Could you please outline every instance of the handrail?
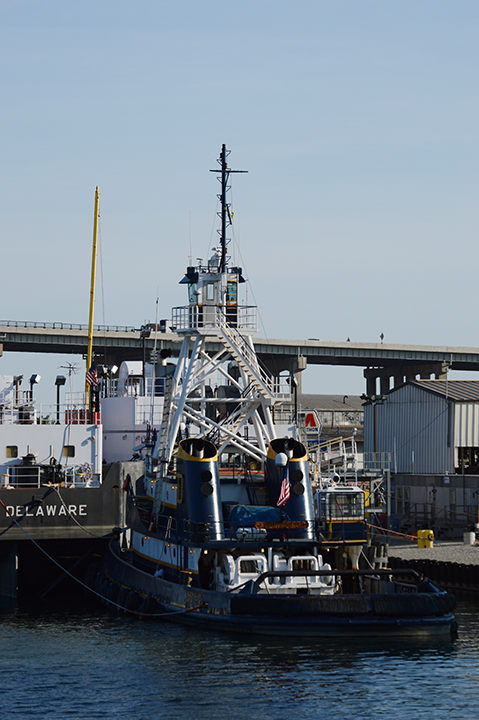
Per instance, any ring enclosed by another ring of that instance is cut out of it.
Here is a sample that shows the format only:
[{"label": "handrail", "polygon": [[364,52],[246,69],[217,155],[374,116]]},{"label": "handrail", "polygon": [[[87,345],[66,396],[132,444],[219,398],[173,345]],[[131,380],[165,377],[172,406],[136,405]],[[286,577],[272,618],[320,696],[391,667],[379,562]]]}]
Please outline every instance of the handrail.
[{"label": "handrail", "polygon": [[236,344],[247,361],[253,369],[257,371],[260,380],[266,387],[270,393],[274,394],[274,384],[273,377],[265,365],[261,362],[256,353],[250,346],[238,330],[228,323],[224,314],[225,322],[220,326],[232,343]]},{"label": "handrail", "polygon": [[272,577],[294,577],[337,576],[359,576],[357,575],[378,576],[411,575],[418,579],[422,576],[418,572],[410,568],[398,569],[387,569],[342,569],[306,570],[297,570],[293,571],[287,570],[276,570],[264,572],[255,579],[255,584],[260,585],[266,579]]},{"label": "handrail", "polygon": [[[398,522],[398,526],[401,528],[411,523],[416,526],[427,524],[433,527],[436,532],[440,533],[444,526],[452,523],[457,528],[463,527],[476,522],[477,518],[476,513],[472,513],[466,510],[469,506],[465,504],[457,505],[452,510],[449,506],[445,507],[439,507],[434,503],[413,501],[402,498],[403,505],[408,504],[408,509],[403,509],[399,514],[396,507],[396,513],[394,517]],[[393,499],[397,502],[401,499],[395,495]]]},{"label": "handrail", "polygon": [[333,448],[335,445],[339,445],[343,442],[351,442],[355,440],[355,436],[353,435],[347,437],[343,437],[343,436],[329,440],[319,441],[317,448],[321,451],[323,447],[329,448],[329,447]]},{"label": "handrail", "polygon": [[[24,321],[0,320],[0,326],[7,327],[15,327],[36,328],[68,330],[88,330],[88,324],[80,324],[61,322]],[[140,332],[140,329],[132,326],[102,325],[94,325],[93,330],[102,332],[104,331],[111,332]]]}]

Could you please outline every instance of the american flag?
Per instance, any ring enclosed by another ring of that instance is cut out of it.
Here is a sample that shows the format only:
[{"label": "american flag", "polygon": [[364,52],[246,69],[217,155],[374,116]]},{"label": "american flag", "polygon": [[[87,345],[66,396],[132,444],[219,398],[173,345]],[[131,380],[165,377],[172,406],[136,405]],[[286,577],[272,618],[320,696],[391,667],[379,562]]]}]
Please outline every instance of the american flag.
[{"label": "american flag", "polygon": [[86,381],[89,386],[93,388],[97,387],[99,382],[98,379],[98,375],[96,366],[94,362],[92,362],[92,364],[86,375]]},{"label": "american flag", "polygon": [[285,476],[282,483],[281,488],[280,495],[277,502],[277,507],[280,507],[286,504],[286,503],[290,497],[290,486],[287,469],[286,468]]}]

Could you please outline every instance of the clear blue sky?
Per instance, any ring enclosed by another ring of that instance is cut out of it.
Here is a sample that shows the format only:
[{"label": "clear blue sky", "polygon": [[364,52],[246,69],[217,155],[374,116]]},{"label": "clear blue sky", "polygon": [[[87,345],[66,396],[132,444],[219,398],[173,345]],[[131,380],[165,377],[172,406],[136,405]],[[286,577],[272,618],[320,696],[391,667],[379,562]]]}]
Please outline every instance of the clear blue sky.
[{"label": "clear blue sky", "polygon": [[[216,242],[217,183],[212,172],[223,141],[231,151],[231,166],[250,171],[233,179],[234,237],[239,241],[250,301],[259,305],[265,336],[306,339],[377,341],[384,332],[385,342],[477,346],[478,221],[479,7],[477,0],[321,0],[220,2],[215,0],[165,2],[5,0],[0,5],[1,108],[0,205],[3,268],[1,319],[88,322],[88,311],[94,189],[101,186],[101,252],[95,316],[96,323],[135,325],[154,318],[157,293],[161,317],[169,317],[171,306],[185,304],[184,287],[178,285],[190,256],[206,257]],[[314,369],[304,377],[308,392],[362,393],[362,370]],[[0,361],[0,372],[38,372],[37,367],[22,367],[27,359],[5,355]]]}]

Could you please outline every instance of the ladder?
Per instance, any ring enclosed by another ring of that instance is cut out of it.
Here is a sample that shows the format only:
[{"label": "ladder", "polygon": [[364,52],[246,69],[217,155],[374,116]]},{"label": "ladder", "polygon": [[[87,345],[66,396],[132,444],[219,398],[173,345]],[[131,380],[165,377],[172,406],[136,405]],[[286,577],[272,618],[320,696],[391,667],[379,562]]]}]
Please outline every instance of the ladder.
[{"label": "ladder", "polygon": [[[161,462],[164,457],[168,441],[169,424],[171,411],[171,406],[173,383],[173,376],[167,376],[165,380],[165,390],[163,410],[160,431],[160,436],[158,450],[158,457]],[[162,476],[164,474],[162,470]]]},{"label": "ladder", "polygon": [[165,379],[165,390],[164,401],[158,449],[158,457],[160,464],[160,473],[156,480],[154,488],[154,506],[156,512],[161,512],[163,500],[162,502],[163,479],[167,473],[167,469],[165,461],[165,455],[168,442],[168,434],[170,421],[172,393],[173,387],[173,377],[168,375]]}]

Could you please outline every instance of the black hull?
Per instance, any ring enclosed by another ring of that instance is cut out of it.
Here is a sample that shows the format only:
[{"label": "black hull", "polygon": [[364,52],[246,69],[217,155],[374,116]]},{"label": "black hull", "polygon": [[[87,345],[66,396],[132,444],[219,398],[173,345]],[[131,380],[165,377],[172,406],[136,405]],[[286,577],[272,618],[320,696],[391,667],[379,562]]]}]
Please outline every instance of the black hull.
[{"label": "black hull", "polygon": [[112,537],[112,528],[124,526],[124,500],[121,488],[122,482],[122,469],[120,463],[115,463],[106,474],[100,487],[61,487],[50,485],[28,488],[23,487],[14,489],[0,488],[0,542],[40,540],[84,540],[92,537],[101,538]]},{"label": "black hull", "polygon": [[144,572],[122,559],[117,543],[113,542],[95,581],[95,591],[110,602],[113,607],[124,608],[133,613],[219,631],[235,632],[282,637],[308,637],[369,636],[394,637],[448,635],[455,630],[456,624],[451,612],[455,605],[455,598],[430,583],[431,592],[408,595],[341,595],[329,596],[307,595],[253,595],[210,591],[169,582]]}]

